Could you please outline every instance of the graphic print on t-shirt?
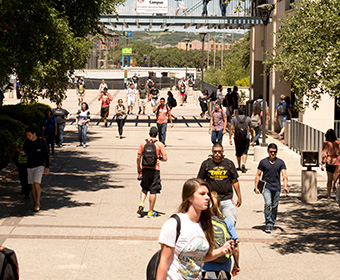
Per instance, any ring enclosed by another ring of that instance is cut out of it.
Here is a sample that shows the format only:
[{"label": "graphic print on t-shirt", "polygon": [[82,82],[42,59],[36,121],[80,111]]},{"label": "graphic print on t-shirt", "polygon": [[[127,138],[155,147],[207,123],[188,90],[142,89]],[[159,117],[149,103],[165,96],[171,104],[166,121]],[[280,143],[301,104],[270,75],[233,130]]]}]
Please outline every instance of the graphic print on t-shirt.
[{"label": "graphic print on t-shirt", "polygon": [[206,254],[209,249],[209,245],[207,241],[204,237],[200,236],[196,236],[191,240],[188,243],[183,249],[179,255],[178,254],[179,268],[178,273],[185,279],[195,279],[199,276],[201,271],[201,267],[204,262],[204,258]]},{"label": "graphic print on t-shirt", "polygon": [[229,178],[228,171],[224,166],[216,166],[212,169],[208,170],[208,175],[212,181],[213,180],[219,181]]}]

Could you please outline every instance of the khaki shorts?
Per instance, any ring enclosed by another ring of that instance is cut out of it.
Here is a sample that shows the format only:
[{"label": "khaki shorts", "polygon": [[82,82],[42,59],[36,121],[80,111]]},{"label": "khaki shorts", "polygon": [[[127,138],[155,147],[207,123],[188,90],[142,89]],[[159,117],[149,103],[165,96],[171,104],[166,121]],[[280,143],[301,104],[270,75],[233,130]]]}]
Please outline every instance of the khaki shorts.
[{"label": "khaki shorts", "polygon": [[145,107],[147,103],[147,99],[139,99],[139,107]]},{"label": "khaki shorts", "polygon": [[28,178],[28,184],[39,183],[40,185],[42,177],[44,170],[44,166],[37,166],[39,167],[31,168],[27,168]]}]

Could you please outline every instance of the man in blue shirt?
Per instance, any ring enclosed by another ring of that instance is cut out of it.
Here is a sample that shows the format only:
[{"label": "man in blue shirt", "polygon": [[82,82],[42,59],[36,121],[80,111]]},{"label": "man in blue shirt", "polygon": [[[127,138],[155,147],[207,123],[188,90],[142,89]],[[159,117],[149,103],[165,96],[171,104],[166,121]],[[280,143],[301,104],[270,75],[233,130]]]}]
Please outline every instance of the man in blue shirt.
[{"label": "man in blue shirt", "polygon": [[285,101],[286,97],[284,94],[281,94],[280,98],[281,100],[278,104],[277,102],[275,113],[275,122],[277,122],[278,120],[281,130],[279,134],[280,139],[284,138],[285,122],[286,120],[291,118],[292,116],[292,114],[290,108],[290,104]]},{"label": "man in blue shirt", "polygon": [[255,188],[254,190],[256,194],[260,194],[258,187],[259,182],[262,174],[262,181],[266,182],[265,187],[262,193],[264,198],[265,206],[264,204],[265,225],[266,223],[265,231],[268,233],[275,230],[274,225],[276,221],[279,199],[281,188],[281,184],[280,177],[281,173],[283,178],[284,184],[284,190],[287,195],[289,193],[288,186],[288,179],[286,170],[286,166],[283,160],[277,158],[278,149],[276,144],[272,143],[268,145],[268,151],[269,157],[265,158],[260,161],[255,179]]}]

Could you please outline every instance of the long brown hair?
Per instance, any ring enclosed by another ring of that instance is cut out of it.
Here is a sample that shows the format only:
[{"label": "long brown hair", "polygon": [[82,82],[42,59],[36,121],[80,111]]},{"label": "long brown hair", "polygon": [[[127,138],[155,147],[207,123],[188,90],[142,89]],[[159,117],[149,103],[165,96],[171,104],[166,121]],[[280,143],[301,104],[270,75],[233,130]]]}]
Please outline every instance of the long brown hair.
[{"label": "long brown hair", "polygon": [[209,244],[209,253],[211,253],[215,245],[213,228],[212,221],[211,222],[212,217],[210,208],[214,203],[211,197],[211,192],[208,183],[198,178],[193,178],[186,181],[183,186],[182,195],[182,202],[178,208],[178,212],[187,212],[190,206],[190,202],[189,199],[191,199],[196,191],[198,187],[202,185],[207,187],[208,191],[208,194],[210,198],[210,202],[207,209],[202,211],[200,217],[199,221],[200,221],[207,240]]}]

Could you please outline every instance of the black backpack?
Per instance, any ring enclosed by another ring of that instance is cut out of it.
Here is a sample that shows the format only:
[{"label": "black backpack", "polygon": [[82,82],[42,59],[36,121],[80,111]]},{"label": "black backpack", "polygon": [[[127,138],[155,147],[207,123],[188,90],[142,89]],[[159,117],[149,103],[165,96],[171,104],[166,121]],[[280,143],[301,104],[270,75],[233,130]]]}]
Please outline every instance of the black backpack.
[{"label": "black backpack", "polygon": [[247,136],[247,132],[248,126],[246,122],[247,116],[243,116],[245,117],[242,119],[237,115],[236,117],[237,121],[235,128],[235,139],[242,140],[246,140]]},{"label": "black backpack", "polygon": [[[152,257],[149,262],[147,268],[146,274],[147,278],[145,279],[150,280],[156,280],[157,275],[157,271],[160,259],[161,254],[161,250],[158,250]],[[174,218],[177,222],[176,233],[176,239],[175,243],[176,243],[179,237],[181,228],[181,222],[179,217],[177,214],[173,214],[170,218]]]},{"label": "black backpack", "polygon": [[10,249],[1,246],[0,249],[0,279],[3,280],[18,280],[19,278],[19,269],[16,255],[14,251]]},{"label": "black backpack", "polygon": [[175,108],[177,106],[177,102],[175,98],[172,98],[172,108]]},{"label": "black backpack", "polygon": [[143,150],[142,157],[142,166],[151,167],[155,167],[157,162],[157,156],[156,147],[154,143],[158,140],[151,141],[153,140],[144,139],[146,140],[146,143]]},{"label": "black backpack", "polygon": [[286,105],[285,101],[281,101],[278,105],[277,110],[278,115],[286,115],[286,110],[287,112]]}]

